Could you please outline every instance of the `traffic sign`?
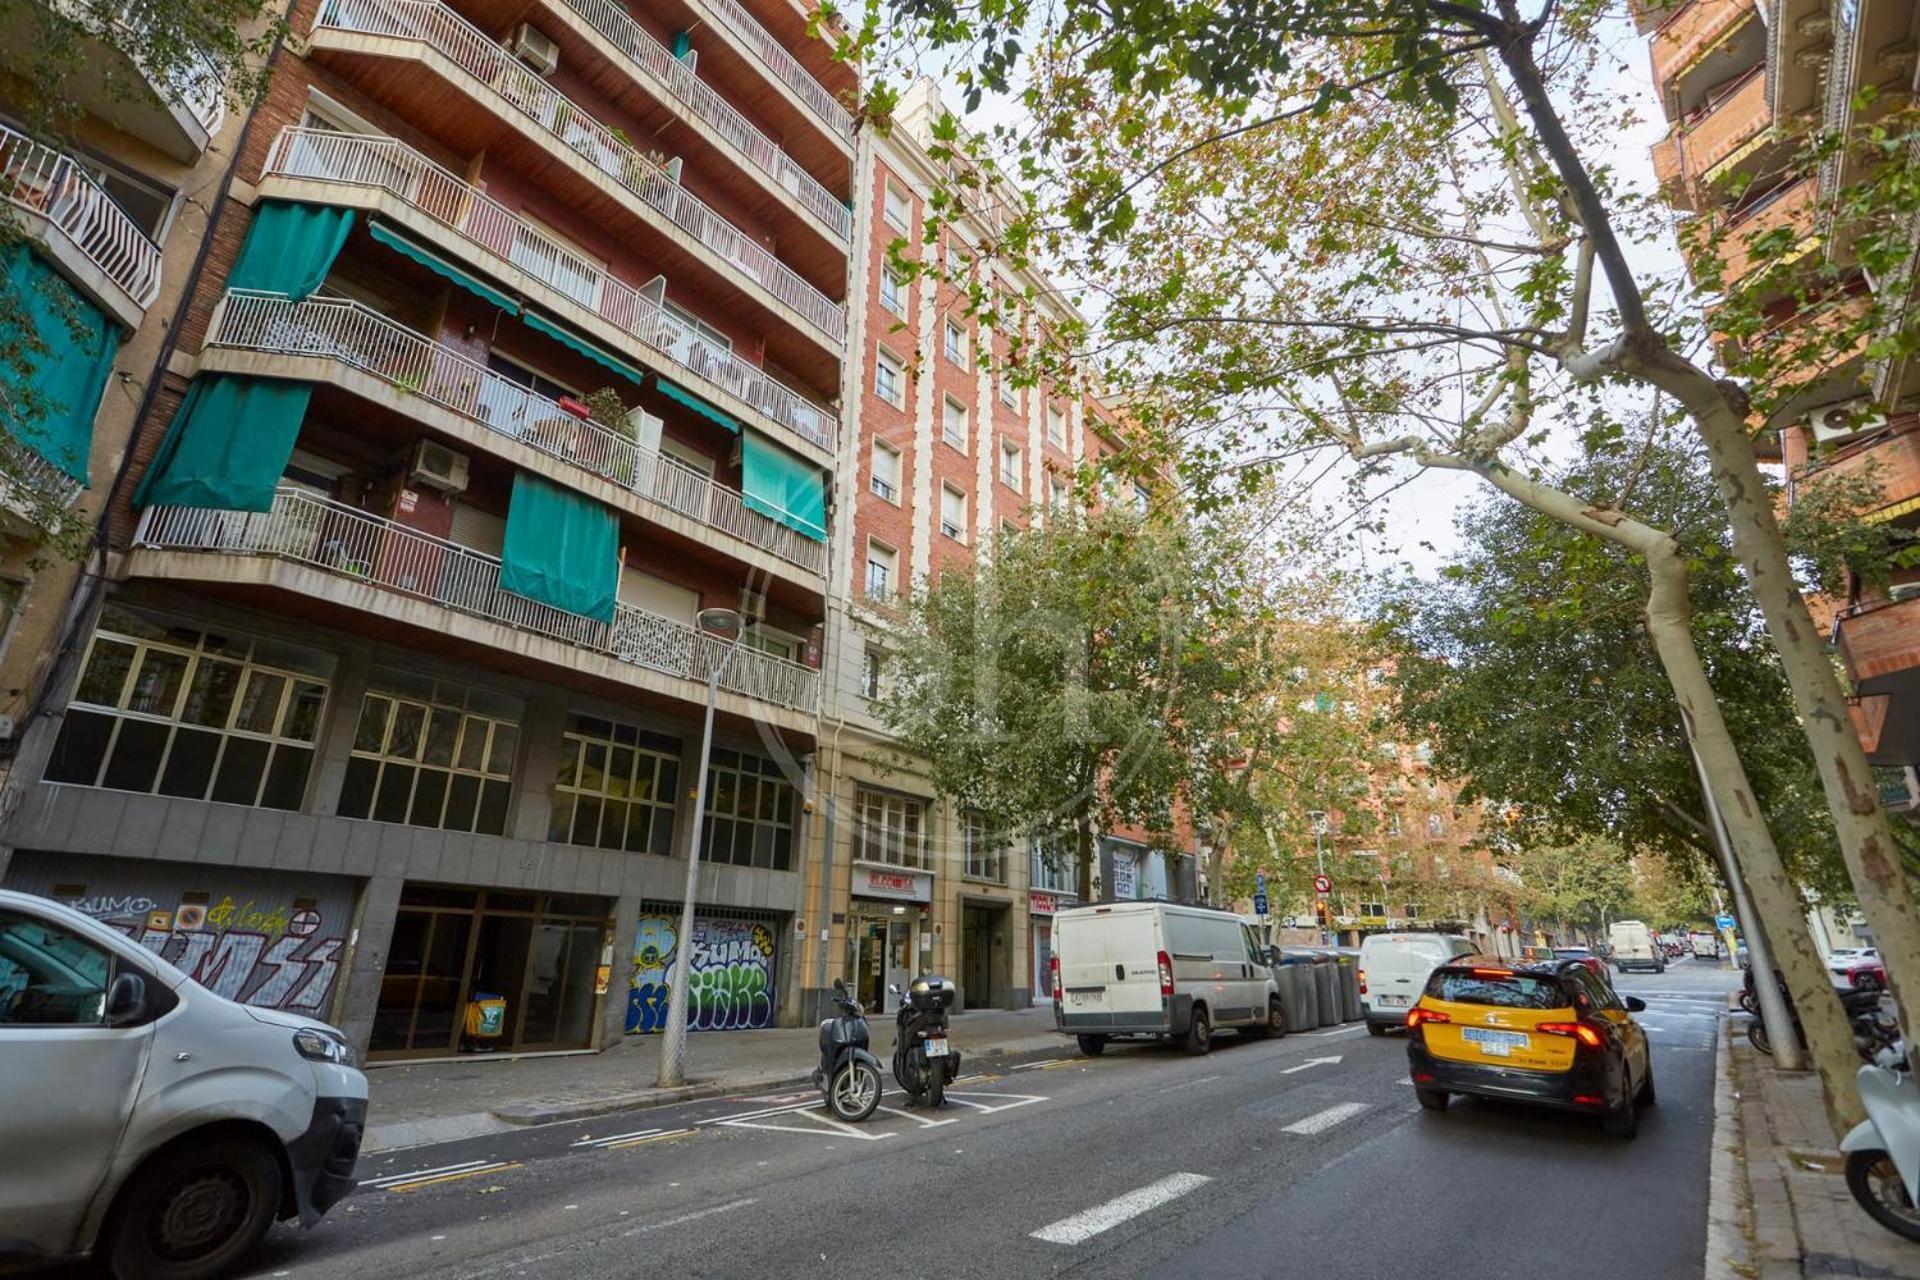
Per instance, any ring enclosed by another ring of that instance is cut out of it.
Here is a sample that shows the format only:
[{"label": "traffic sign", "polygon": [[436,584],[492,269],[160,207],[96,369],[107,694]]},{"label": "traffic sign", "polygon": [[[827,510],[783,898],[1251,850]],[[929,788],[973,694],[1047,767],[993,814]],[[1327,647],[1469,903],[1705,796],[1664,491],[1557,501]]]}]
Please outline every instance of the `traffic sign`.
[{"label": "traffic sign", "polygon": [[1330,877],[1323,875],[1316,875],[1313,882],[1315,891],[1320,894],[1325,895],[1331,892],[1332,885]]},{"label": "traffic sign", "polygon": [[1715,922],[1716,926],[1722,930],[1733,930],[1736,926],[1736,920],[1734,916],[1729,914],[1724,914],[1716,917]]},{"label": "traffic sign", "polygon": [[1267,886],[1266,879],[1263,871],[1256,871],[1256,894],[1265,894]]},{"label": "traffic sign", "polygon": [[1263,917],[1267,915],[1269,910],[1269,900],[1266,892],[1262,889],[1255,892],[1254,899],[1254,911],[1257,916]]}]

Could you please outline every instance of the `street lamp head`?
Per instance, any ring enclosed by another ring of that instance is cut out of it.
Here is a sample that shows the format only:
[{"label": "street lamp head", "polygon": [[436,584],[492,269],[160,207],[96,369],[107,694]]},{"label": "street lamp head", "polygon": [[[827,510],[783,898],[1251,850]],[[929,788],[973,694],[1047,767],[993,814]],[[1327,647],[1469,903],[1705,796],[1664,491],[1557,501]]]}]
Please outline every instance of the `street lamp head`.
[{"label": "street lamp head", "polygon": [[702,629],[731,635],[742,630],[744,619],[739,611],[727,608],[710,608],[701,610],[697,614],[698,624]]}]

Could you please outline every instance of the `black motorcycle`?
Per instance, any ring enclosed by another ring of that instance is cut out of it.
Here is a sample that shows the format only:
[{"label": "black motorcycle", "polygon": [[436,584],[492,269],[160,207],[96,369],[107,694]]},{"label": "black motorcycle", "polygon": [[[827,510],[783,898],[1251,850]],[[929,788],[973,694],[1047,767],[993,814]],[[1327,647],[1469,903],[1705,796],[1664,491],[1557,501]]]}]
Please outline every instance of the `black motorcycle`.
[{"label": "black motorcycle", "polygon": [[893,1077],[913,1101],[936,1107],[943,1105],[945,1085],[960,1073],[960,1056],[949,1040],[949,1011],[957,999],[956,985],[944,977],[927,975],[915,979],[904,994],[895,986],[892,993],[903,996],[896,1018],[896,1033],[892,1064]]},{"label": "black motorcycle", "polygon": [[[1900,1039],[1900,1030],[1894,1020],[1882,1010],[1879,991],[1835,989],[1849,1021],[1857,1051],[1863,1062],[1874,1063],[1880,1052]],[[1748,1040],[1757,1051],[1771,1056],[1772,1046],[1759,1007],[1753,974],[1750,968],[1744,975],[1744,987],[1739,1000],[1740,1007],[1754,1017],[1748,1028]],[[1784,982],[1776,970],[1776,977],[1800,1049],[1806,1050],[1807,1044],[1800,1018]]]},{"label": "black motorcycle", "polygon": [[868,1118],[879,1105],[883,1091],[880,1061],[869,1050],[870,1036],[863,1006],[851,996],[842,980],[836,979],[833,985],[833,999],[841,1013],[820,1023],[819,1043],[822,1059],[810,1078],[821,1090],[829,1110],[842,1121],[859,1122]]}]

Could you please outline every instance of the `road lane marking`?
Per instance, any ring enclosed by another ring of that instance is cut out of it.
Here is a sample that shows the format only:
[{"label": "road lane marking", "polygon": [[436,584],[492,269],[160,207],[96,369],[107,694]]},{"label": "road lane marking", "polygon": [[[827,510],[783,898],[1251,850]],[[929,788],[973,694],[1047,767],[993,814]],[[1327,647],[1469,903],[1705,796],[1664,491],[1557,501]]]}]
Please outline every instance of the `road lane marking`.
[{"label": "road lane marking", "polygon": [[[725,1127],[758,1130],[830,1138],[844,1137],[868,1141],[879,1140],[899,1135],[889,1131],[865,1132],[858,1126],[844,1122],[818,1111],[789,1112],[785,1116],[746,1120],[734,1120],[723,1122]],[[801,1121],[807,1125],[827,1127],[795,1127],[788,1125],[768,1123],[767,1120],[784,1118]]]},{"label": "road lane marking", "polygon": [[629,1139],[647,1136],[661,1132],[659,1127],[599,1137],[584,1138],[569,1144],[573,1148],[608,1146]]},{"label": "road lane marking", "polygon": [[1364,1029],[1364,1023],[1331,1029],[1300,1033],[1304,1036],[1313,1037],[1324,1037],[1354,1033]]},{"label": "road lane marking", "polygon": [[753,1197],[738,1200],[707,1208],[689,1212],[657,1222],[633,1228],[621,1233],[623,1238],[641,1235],[681,1225],[697,1220],[751,1206],[757,1202]]},{"label": "road lane marking", "polygon": [[1307,1070],[1318,1065],[1339,1064],[1342,1060],[1342,1055],[1333,1055],[1331,1056],[1307,1059],[1299,1065],[1281,1070],[1278,1074],[1292,1074]]},{"label": "road lane marking", "polygon": [[687,1136],[698,1132],[695,1128],[689,1127],[636,1136],[607,1145],[603,1150],[624,1150],[635,1146]]},{"label": "road lane marking", "polygon": [[[971,1090],[964,1095],[948,1091],[945,1095],[947,1100],[990,1114],[1049,1100],[1045,1096]],[[1010,1100],[994,1104],[976,1102],[973,1098],[984,1098]]]},{"label": "road lane marking", "polygon": [[491,1163],[483,1159],[475,1159],[445,1166],[360,1180],[360,1185],[375,1188],[383,1187],[390,1183],[410,1181],[429,1176],[468,1169]]},{"label": "road lane marking", "polygon": [[1210,1177],[1185,1172],[1172,1174],[1153,1183],[1051,1224],[1031,1233],[1031,1237],[1045,1242],[1066,1245],[1078,1244],[1149,1211],[1188,1194],[1211,1181]]},{"label": "road lane marking", "polygon": [[1012,1070],[1017,1071],[1041,1069],[1075,1061],[1077,1059],[1061,1058],[1055,1058],[1029,1063],[1015,1065]]},{"label": "road lane marking", "polygon": [[902,1109],[881,1105],[875,1109],[897,1116],[903,1117],[913,1121],[921,1128],[932,1128],[957,1123],[958,1117],[935,1120]]},{"label": "road lane marking", "polygon": [[1355,1102],[1336,1105],[1316,1113],[1283,1128],[1282,1132],[1302,1136],[1312,1136],[1331,1128],[1369,1109],[1368,1104]]},{"label": "road lane marking", "polygon": [[383,1189],[398,1193],[404,1193],[467,1178],[502,1172],[522,1167],[520,1162],[494,1162],[457,1172],[386,1185]]}]

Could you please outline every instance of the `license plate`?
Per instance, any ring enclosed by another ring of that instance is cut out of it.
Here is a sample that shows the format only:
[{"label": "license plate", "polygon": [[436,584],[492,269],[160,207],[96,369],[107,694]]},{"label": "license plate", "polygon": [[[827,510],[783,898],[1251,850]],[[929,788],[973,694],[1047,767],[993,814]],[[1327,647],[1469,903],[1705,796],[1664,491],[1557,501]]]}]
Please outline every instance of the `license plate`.
[{"label": "license plate", "polygon": [[1409,1001],[1409,997],[1404,995],[1383,995],[1377,998],[1382,1007],[1389,1006],[1405,1007]]},{"label": "license plate", "polygon": [[929,1038],[926,1042],[926,1052],[929,1057],[943,1057],[948,1055],[948,1041],[943,1038]]},{"label": "license plate", "polygon": [[1479,1047],[1482,1052],[1490,1056],[1509,1057],[1513,1048],[1526,1049],[1530,1043],[1530,1037],[1524,1033],[1502,1030],[1467,1027],[1461,1030],[1462,1039]]}]

